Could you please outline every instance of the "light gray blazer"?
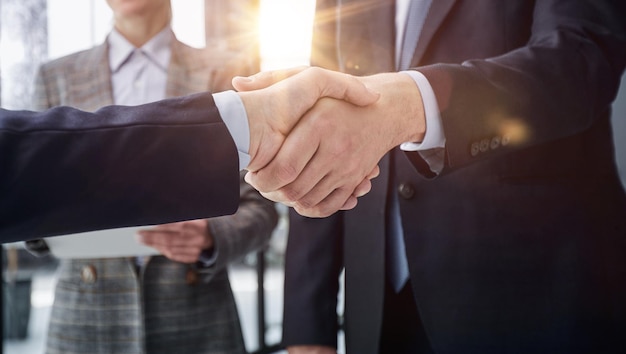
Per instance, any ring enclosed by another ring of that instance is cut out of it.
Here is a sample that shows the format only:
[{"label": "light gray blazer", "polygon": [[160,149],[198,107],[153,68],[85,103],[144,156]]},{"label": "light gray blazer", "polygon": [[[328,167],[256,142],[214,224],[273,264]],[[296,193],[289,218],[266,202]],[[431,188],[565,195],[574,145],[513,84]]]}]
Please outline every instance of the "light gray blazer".
[{"label": "light gray blazer", "polygon": [[[215,265],[205,269],[171,261],[162,256],[151,257],[138,273],[134,258],[63,260],[60,265],[47,342],[47,353],[186,353],[246,353],[237,312],[226,269],[229,263],[265,246],[277,221],[277,215],[273,203],[266,200],[241,179],[240,209],[234,215],[210,219],[210,230],[215,239],[217,257]],[[59,105],[67,105],[87,110],[93,110],[113,103],[107,43],[49,62],[41,67],[37,77],[33,109],[38,110]],[[230,88],[230,78],[235,75],[247,75],[256,72],[255,68],[247,68],[224,61],[216,65],[207,51],[189,47],[177,40],[173,40],[171,61],[169,66],[166,93],[169,98],[202,91],[222,91]],[[31,251],[42,253],[41,242],[30,242]]]}]

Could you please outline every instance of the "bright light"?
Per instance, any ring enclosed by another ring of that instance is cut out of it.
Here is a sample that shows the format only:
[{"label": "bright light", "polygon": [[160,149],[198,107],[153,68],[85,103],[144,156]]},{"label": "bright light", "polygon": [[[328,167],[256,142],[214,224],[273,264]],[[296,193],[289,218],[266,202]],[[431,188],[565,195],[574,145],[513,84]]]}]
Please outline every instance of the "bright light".
[{"label": "bright light", "polygon": [[103,42],[106,35],[113,25],[112,12],[104,0],[48,0],[47,4],[48,18],[48,59],[52,59],[82,50],[90,48]]},{"label": "bright light", "polygon": [[172,28],[178,39],[192,47],[201,48],[205,47],[206,42],[204,24],[204,0],[171,0],[172,10]]},{"label": "bright light", "polygon": [[[105,0],[48,0],[47,4],[48,14],[48,39],[49,59],[52,59],[101,44],[113,26],[113,14]],[[194,47],[200,48],[205,46],[204,16],[204,0],[172,0],[171,4],[173,13],[172,28],[179,40]]]},{"label": "bright light", "polygon": [[19,40],[15,40],[7,36],[5,36],[1,42],[0,40],[0,51],[3,53],[2,58],[2,65],[3,69],[8,68],[14,65],[18,64],[24,60],[25,53],[25,49],[23,43]]},{"label": "bright light", "polygon": [[315,0],[260,0],[260,17],[259,21],[260,31],[261,70],[268,70],[309,64],[310,46],[311,46],[313,14],[315,9]]}]

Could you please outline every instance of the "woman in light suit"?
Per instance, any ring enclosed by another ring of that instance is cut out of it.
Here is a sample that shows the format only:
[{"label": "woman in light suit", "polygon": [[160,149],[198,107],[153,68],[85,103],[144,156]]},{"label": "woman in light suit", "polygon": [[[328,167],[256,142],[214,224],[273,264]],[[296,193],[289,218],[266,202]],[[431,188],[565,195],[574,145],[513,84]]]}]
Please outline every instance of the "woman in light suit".
[{"label": "woman in light suit", "polygon": [[[47,353],[87,352],[94,353],[246,353],[237,312],[226,269],[229,263],[265,246],[277,221],[275,206],[242,181],[240,192],[240,206],[237,214],[205,220],[197,220],[157,226],[142,233],[139,240],[160,250],[164,256],[94,259],[70,259],[61,261],[47,341]],[[62,104],[90,111],[109,104],[134,105],[204,91],[221,91],[230,89],[230,79],[236,75],[247,75],[257,72],[257,68],[225,63],[211,63],[206,51],[192,48],[177,40],[170,27],[171,5],[169,0],[106,0],[115,16],[114,28],[102,45],[52,61],[42,66],[38,74],[33,108],[37,111]],[[45,253],[47,248],[43,240],[27,243],[33,253]],[[184,199],[171,202],[185,204]]]}]

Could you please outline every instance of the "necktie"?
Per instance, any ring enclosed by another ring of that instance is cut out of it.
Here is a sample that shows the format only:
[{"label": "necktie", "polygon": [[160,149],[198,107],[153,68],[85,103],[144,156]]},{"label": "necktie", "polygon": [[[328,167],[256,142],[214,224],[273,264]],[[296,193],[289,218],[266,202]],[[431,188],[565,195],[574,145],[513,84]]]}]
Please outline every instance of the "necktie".
[{"label": "necktie", "polygon": [[395,180],[393,175],[394,165],[393,153],[392,151],[391,162],[390,188],[388,196],[389,200],[388,212],[386,245],[387,275],[392,286],[396,293],[400,291],[409,278],[409,273],[404,241],[403,236],[403,230],[399,207],[398,195],[395,189]]},{"label": "necktie", "polygon": [[[394,172],[395,162],[392,155],[390,182],[386,245],[387,272],[391,285],[396,292],[400,291],[408,279],[409,275],[408,264],[406,256],[402,224],[397,193],[393,187],[395,184]],[[400,59],[398,65],[398,70],[406,70],[410,66],[413,55],[432,0],[411,0],[409,6],[406,25],[404,29],[401,48],[399,54]]]}]

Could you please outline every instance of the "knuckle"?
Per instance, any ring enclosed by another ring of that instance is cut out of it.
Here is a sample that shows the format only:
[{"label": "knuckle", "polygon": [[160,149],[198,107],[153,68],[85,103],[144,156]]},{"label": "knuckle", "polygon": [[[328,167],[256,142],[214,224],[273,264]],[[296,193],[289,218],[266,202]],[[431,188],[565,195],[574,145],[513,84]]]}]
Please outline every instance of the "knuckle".
[{"label": "knuckle", "polygon": [[335,211],[330,209],[324,202],[318,204],[306,206],[301,204],[294,206],[294,209],[300,214],[308,217],[317,218],[321,218],[329,216]]},{"label": "knuckle", "polygon": [[297,188],[293,186],[288,186],[281,189],[280,194],[282,195],[282,199],[290,203],[301,204],[302,202],[306,202],[306,200],[303,200],[303,193]]},{"label": "knuckle", "polygon": [[315,203],[309,198],[304,198],[298,199],[296,203],[300,209],[306,210],[310,210],[315,209],[316,203]]},{"label": "knuckle", "polygon": [[304,72],[311,76],[316,78],[319,77],[324,74],[322,69],[318,67],[314,66],[313,66],[304,70]]},{"label": "knuckle", "polygon": [[279,165],[276,171],[276,178],[281,185],[287,184],[291,182],[295,179],[298,174],[298,170],[294,164],[290,162]]}]

